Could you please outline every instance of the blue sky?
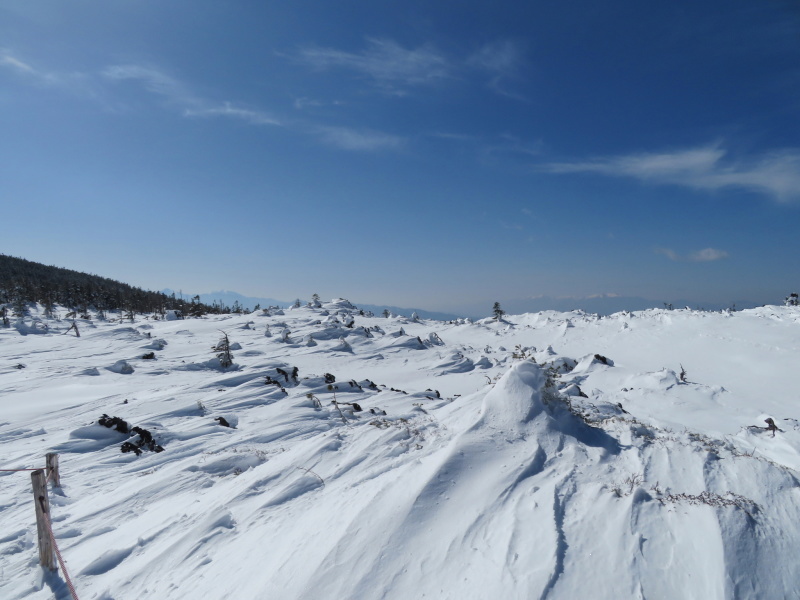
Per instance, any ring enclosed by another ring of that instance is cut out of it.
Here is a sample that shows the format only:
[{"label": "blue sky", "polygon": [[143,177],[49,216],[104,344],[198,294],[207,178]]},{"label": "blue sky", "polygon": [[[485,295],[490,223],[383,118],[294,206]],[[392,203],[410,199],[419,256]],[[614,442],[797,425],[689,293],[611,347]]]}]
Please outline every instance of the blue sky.
[{"label": "blue sky", "polygon": [[453,311],[467,304],[531,297],[612,294],[669,300],[777,302],[800,286],[800,11],[796,2],[750,1],[469,2],[457,1],[218,2],[0,0],[0,196],[5,207],[0,252],[120,279],[150,289],[172,288],[200,292],[222,289],[277,298],[344,296],[365,303],[387,303]]}]

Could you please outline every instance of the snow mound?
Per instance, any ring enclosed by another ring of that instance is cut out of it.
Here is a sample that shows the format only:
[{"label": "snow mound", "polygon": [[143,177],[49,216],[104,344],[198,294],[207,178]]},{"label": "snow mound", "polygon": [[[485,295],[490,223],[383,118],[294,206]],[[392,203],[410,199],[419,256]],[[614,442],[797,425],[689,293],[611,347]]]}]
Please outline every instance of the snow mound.
[{"label": "snow mound", "polygon": [[106,368],[110,371],[115,373],[128,375],[134,373],[134,367],[125,360],[119,360],[112,365]]},{"label": "snow mound", "polygon": [[353,310],[357,308],[346,299],[340,298],[335,298],[329,302],[321,304],[323,308],[329,311],[334,312],[342,310],[348,311],[349,310]]},{"label": "snow mound", "polygon": [[45,322],[35,318],[27,320],[20,318],[14,322],[13,326],[22,336],[33,334],[45,334],[49,333],[49,329]]},{"label": "snow mound", "polygon": [[635,375],[627,378],[626,381],[627,387],[635,389],[666,391],[679,384],[680,380],[676,372],[670,369],[665,368],[658,371]]},{"label": "snow mound", "polygon": [[433,369],[438,371],[442,374],[451,373],[464,373],[469,372],[475,369],[475,365],[473,361],[459,352],[453,352],[447,359],[434,366]]},{"label": "snow mound", "polygon": [[202,371],[206,370],[221,371],[225,372],[238,370],[240,366],[235,363],[228,367],[227,368],[223,367],[218,357],[214,357],[204,361],[182,364],[175,369],[189,371]]},{"label": "snow mound", "polygon": [[476,362],[475,361],[475,366],[482,369],[487,369],[493,366],[491,361],[488,357],[484,355]]},{"label": "snow mound", "polygon": [[591,354],[583,357],[571,371],[574,374],[586,374],[609,367],[613,367],[614,363],[613,360],[598,354]]},{"label": "snow mound", "polygon": [[376,345],[382,350],[401,350],[405,349],[414,350],[424,350],[428,347],[423,343],[419,337],[404,336],[392,338],[391,336],[386,336],[386,338],[379,341]]},{"label": "snow mound", "polygon": [[157,338],[142,346],[143,349],[162,350],[167,346],[168,342],[161,338]]},{"label": "snow mound", "polygon": [[482,410],[482,421],[489,426],[509,432],[516,430],[520,424],[525,424],[544,411],[545,406],[542,400],[542,392],[546,379],[540,367],[531,362],[522,362],[511,368],[500,380],[491,392],[487,394],[483,401]]}]

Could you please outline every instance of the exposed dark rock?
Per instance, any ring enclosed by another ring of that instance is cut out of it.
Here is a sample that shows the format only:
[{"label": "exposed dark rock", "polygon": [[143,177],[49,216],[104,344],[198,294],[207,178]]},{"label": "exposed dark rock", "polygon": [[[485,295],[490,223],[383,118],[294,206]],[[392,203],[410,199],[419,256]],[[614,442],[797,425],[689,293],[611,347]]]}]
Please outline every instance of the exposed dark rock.
[{"label": "exposed dark rock", "polygon": [[122,433],[130,433],[130,427],[128,423],[122,419],[118,417],[110,417],[104,413],[98,421],[99,424],[104,426],[108,428],[114,429]]},{"label": "exposed dark rock", "polygon": [[124,420],[118,417],[110,417],[104,413],[98,421],[99,424],[117,431],[124,434],[135,434],[138,439],[132,439],[127,441],[122,444],[121,449],[122,453],[134,452],[137,456],[141,454],[142,450],[147,450],[155,452],[161,452],[165,449],[157,444],[149,431],[140,427],[132,427]]},{"label": "exposed dark rock", "polygon": [[130,442],[124,442],[121,447],[121,452],[126,453],[130,452],[134,452],[138,456],[142,454],[142,450],[137,446]]},{"label": "exposed dark rock", "polygon": [[594,359],[603,364],[608,365],[609,365],[609,360],[605,357],[599,354],[594,354]]}]

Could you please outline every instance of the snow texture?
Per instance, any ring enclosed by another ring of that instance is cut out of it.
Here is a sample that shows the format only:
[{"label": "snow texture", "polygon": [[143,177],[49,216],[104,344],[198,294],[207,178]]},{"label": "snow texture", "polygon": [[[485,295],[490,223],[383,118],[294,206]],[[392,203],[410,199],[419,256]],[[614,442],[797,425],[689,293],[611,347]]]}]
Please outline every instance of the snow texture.
[{"label": "snow texture", "polygon": [[[317,306],[193,319],[120,321],[119,315],[81,325],[81,336],[63,335],[72,322],[44,318],[40,310],[0,331],[0,451],[2,469],[41,467],[47,452],[59,452],[63,487],[50,493],[54,532],[81,599],[391,599],[446,598],[740,599],[797,598],[800,579],[800,418],[797,400],[800,308],[771,306],[733,313],[653,310],[600,317],[579,312],[544,312],[470,322],[364,316],[344,299]],[[44,574],[39,567],[29,473],[0,472],[0,596],[3,600],[68,598],[62,573]],[[133,435],[96,424],[104,413],[148,430],[164,452],[122,453],[119,447]],[[224,369],[213,351],[221,330],[228,332],[236,364]],[[156,360],[143,360],[144,349],[154,351]]]}]

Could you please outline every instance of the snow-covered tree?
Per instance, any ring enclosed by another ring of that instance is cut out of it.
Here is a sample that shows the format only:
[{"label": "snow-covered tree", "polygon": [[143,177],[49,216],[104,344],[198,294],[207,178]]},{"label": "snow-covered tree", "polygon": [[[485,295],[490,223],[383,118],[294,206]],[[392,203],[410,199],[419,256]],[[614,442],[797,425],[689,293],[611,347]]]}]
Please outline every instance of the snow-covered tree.
[{"label": "snow-covered tree", "polygon": [[18,290],[12,302],[12,314],[17,317],[25,317],[28,313],[28,309],[26,300],[21,290]]},{"label": "snow-covered tree", "polygon": [[495,319],[499,321],[505,313],[502,309],[499,302],[495,302],[492,311]]},{"label": "snow-covered tree", "polygon": [[785,300],[786,306],[800,306],[800,296],[796,293],[791,293]]},{"label": "snow-covered tree", "polygon": [[219,341],[215,347],[215,351],[222,367],[227,368],[233,364],[233,357],[231,352],[229,339],[227,333],[223,332],[223,336]]},{"label": "snow-covered tree", "polygon": [[54,316],[55,308],[54,303],[50,294],[47,294],[43,299],[42,303],[43,305],[43,313],[46,318],[53,318]]}]

